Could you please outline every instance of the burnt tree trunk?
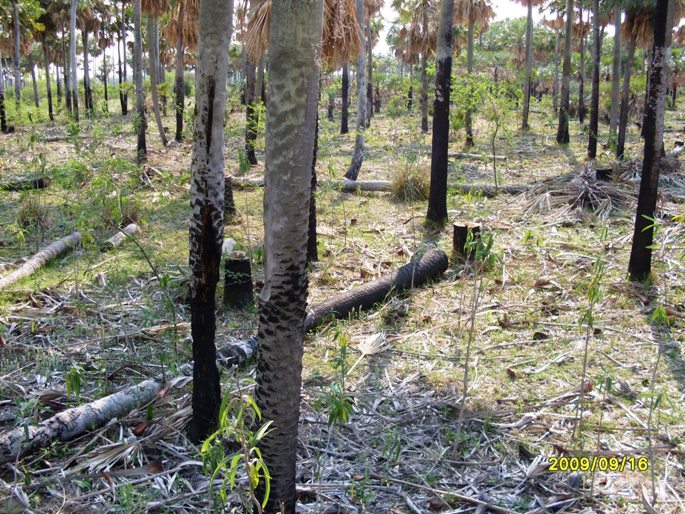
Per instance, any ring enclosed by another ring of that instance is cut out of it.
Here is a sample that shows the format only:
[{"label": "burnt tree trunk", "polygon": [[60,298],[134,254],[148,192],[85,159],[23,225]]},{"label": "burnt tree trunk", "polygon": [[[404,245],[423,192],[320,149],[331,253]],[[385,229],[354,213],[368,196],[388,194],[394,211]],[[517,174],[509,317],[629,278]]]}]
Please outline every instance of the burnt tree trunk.
[{"label": "burnt tree trunk", "polygon": [[342,83],[341,98],[342,102],[341,109],[341,123],[340,134],[347,134],[349,131],[348,123],[349,113],[349,64],[345,63],[342,67]]}]

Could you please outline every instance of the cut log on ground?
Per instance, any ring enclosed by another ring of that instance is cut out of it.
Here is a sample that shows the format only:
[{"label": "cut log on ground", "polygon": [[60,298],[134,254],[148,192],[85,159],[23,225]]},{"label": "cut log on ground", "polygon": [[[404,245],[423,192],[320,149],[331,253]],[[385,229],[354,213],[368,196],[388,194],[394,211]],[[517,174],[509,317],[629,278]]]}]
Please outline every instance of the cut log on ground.
[{"label": "cut log on ground", "polygon": [[30,190],[35,189],[43,189],[48,187],[51,183],[51,179],[48,177],[41,177],[43,178],[30,179],[9,183],[0,184],[0,191],[4,191],[13,192]]},{"label": "cut log on ground", "polygon": [[131,223],[126,226],[110,238],[104,242],[101,246],[101,251],[105,252],[110,250],[118,246],[127,239],[131,236],[140,233],[140,227],[135,223]]},{"label": "cut log on ground", "polygon": [[[492,155],[475,154],[469,153],[458,152],[454,153],[450,153],[449,156],[450,158],[459,159],[479,159],[492,160]],[[495,158],[497,160],[506,160],[506,156],[496,155]]]},{"label": "cut log on ground", "polygon": [[0,290],[1,290],[23,278],[33,274],[48,263],[48,262],[56,257],[65,253],[69,250],[78,245],[81,241],[81,233],[77,231],[63,238],[52,243],[29,259],[16,270],[0,279]]},{"label": "cut log on ground", "polygon": [[471,259],[474,253],[474,247],[468,247],[469,238],[473,241],[480,237],[481,231],[481,225],[477,223],[461,222],[455,222],[453,225],[453,251],[455,258],[464,261]]},{"label": "cut log on ground", "polygon": [[[63,411],[28,429],[28,438],[23,426],[0,435],[0,464],[14,461],[21,456],[40,448],[48,446],[55,440],[66,441],[94,428],[105,425],[112,418],[124,416],[129,412],[153,400],[163,387],[163,378],[159,376],[90,403]],[[330,300],[312,308],[305,321],[305,328],[309,331],[328,319],[345,317],[354,310],[369,308],[383,300],[390,294],[421,285],[429,280],[439,277],[448,267],[448,256],[440,250],[432,250],[389,275],[342,293]],[[217,351],[217,362],[223,367],[230,367],[246,361],[255,355],[257,347],[257,336],[243,340],[235,340]],[[184,374],[192,374],[192,363],[180,366],[179,371]]]}]

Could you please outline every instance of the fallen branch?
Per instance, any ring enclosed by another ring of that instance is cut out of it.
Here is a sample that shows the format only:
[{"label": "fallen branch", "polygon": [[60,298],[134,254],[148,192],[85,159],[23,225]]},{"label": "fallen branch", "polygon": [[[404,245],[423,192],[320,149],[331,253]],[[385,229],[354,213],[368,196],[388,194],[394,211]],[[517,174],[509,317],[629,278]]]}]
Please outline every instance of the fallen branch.
[{"label": "fallen branch", "polygon": [[[159,376],[90,403],[63,411],[32,427],[26,433],[23,425],[0,436],[0,464],[12,461],[33,450],[47,446],[54,440],[66,441],[92,428],[102,426],[113,418],[125,415],[131,410],[152,401],[164,386],[164,378]],[[386,298],[389,294],[418,286],[433,278],[437,277],[447,269],[448,261],[447,255],[440,250],[432,250],[387,276],[344,292],[332,299],[312,308],[305,321],[306,330],[313,329],[327,319],[344,317],[354,310],[368,308]],[[236,340],[217,351],[217,361],[223,368],[237,365],[253,357],[257,348],[257,336],[243,340]],[[179,371],[184,374],[192,374],[192,362],[179,367]]]},{"label": "fallen branch", "polygon": [[[457,152],[449,154],[449,157],[457,159],[482,159],[491,160],[493,155],[474,154],[470,153]],[[495,158],[497,160],[506,160],[506,156],[496,155]]]},{"label": "fallen branch", "polygon": [[30,179],[9,183],[0,184],[0,190],[3,191],[13,192],[30,190],[35,189],[43,189],[48,187],[51,183],[51,179],[48,177],[41,177],[43,178]]},{"label": "fallen branch", "polygon": [[51,260],[60,255],[65,253],[69,250],[77,245],[81,242],[81,233],[77,231],[61,239],[54,242],[34,255],[16,270],[4,277],[0,279],[0,290],[1,290],[23,278],[31,275],[47,264]]},{"label": "fallen branch", "polygon": [[110,250],[118,246],[129,237],[140,232],[140,227],[135,223],[131,223],[126,226],[118,232],[113,236],[104,242],[101,246],[101,251],[105,252]]}]

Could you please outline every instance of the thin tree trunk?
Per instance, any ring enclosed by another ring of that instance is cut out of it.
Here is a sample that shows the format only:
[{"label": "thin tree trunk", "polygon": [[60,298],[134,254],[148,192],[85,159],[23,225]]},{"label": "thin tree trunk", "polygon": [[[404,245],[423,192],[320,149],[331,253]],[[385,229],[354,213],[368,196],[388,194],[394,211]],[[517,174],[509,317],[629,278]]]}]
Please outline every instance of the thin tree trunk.
[{"label": "thin tree trunk", "polygon": [[669,48],[671,44],[674,6],[674,0],[657,0],[655,9],[654,42],[652,51],[649,99],[645,106],[645,141],[642,171],[633,239],[629,264],[629,272],[632,280],[643,280],[649,277],[651,273],[652,248],[654,233],[654,225],[653,220],[656,207],[661,156],[664,128],[664,108],[668,77]]},{"label": "thin tree trunk", "polygon": [[340,134],[347,134],[349,130],[348,126],[349,108],[349,63],[344,63],[342,67],[342,86],[341,97],[342,101],[341,112],[341,125]]},{"label": "thin tree trunk", "polygon": [[531,86],[532,62],[532,49],[533,27],[533,0],[528,0],[527,9],[526,40],[525,82],[524,80],[524,99],[522,119],[522,129],[529,129],[529,114],[530,108]]},{"label": "thin tree trunk", "polygon": [[19,112],[21,97],[21,88],[22,76],[20,68],[20,21],[18,13],[17,0],[11,0],[13,14],[14,34],[14,79],[15,99],[17,110]]},{"label": "thin tree trunk", "polygon": [[[120,28],[122,36],[122,49],[123,71],[123,81],[127,82],[128,74],[127,76],[126,43],[126,34],[125,11],[125,1],[127,0],[122,0],[121,15],[121,28]],[[122,97],[121,101],[122,109],[122,115],[127,115],[128,111],[128,92],[120,93]]]},{"label": "thin tree trunk", "polygon": [[44,33],[41,36],[41,47],[43,55],[45,71],[46,71],[46,81],[47,97],[49,117],[50,121],[54,121],[53,103],[52,94],[50,71],[49,69],[50,65],[48,55],[46,40]]},{"label": "thin tree trunk", "polygon": [[142,48],[141,19],[141,0],[134,0],[134,70],[136,101],[136,116],[134,124],[137,132],[137,150],[136,157],[138,162],[143,161],[146,157],[147,153],[146,142],[146,134],[147,122],[145,112],[143,82]]},{"label": "thin tree trunk", "polygon": [[216,362],[215,333],[216,326],[215,313],[216,286],[218,282],[224,231],[223,219],[224,205],[224,123],[226,100],[226,83],[228,72],[228,52],[232,29],[233,0],[204,0],[200,3],[199,36],[195,100],[197,113],[194,126],[192,161],[191,198],[192,213],[190,223],[189,240],[191,334],[193,341],[193,416],[190,428],[191,439],[197,442],[207,437],[216,426],[220,401],[220,377]]},{"label": "thin tree trunk", "polygon": [[0,131],[3,133],[7,133],[8,129],[6,118],[5,103],[5,90],[4,67],[2,63],[2,57],[0,54]]},{"label": "thin tree trunk", "polygon": [[553,103],[553,110],[556,115],[559,110],[559,52],[560,30],[555,28],[555,36],[554,59],[554,77],[552,89]]},{"label": "thin tree trunk", "polygon": [[[315,132],[313,150],[313,154],[311,174],[311,187],[309,208],[308,229],[307,252],[307,262],[315,262],[319,260],[318,253],[317,227],[316,206],[316,198],[317,180],[316,165],[318,148],[319,126],[319,117],[317,108]],[[320,93],[320,81],[319,83],[319,95]]]},{"label": "thin tree trunk", "polygon": [[426,53],[422,52],[420,59],[420,64],[421,94],[420,98],[421,116],[421,128],[424,133],[428,133],[428,86],[427,63],[427,58]]},{"label": "thin tree trunk", "polygon": [[28,57],[28,62],[30,70],[32,81],[33,92],[34,104],[36,108],[40,107],[38,91],[38,87],[37,83],[35,65],[32,55],[30,53]]},{"label": "thin tree trunk", "polygon": [[147,15],[147,19],[149,71],[151,82],[151,92],[154,115],[163,147],[167,145],[167,139],[165,134],[160,112],[158,86],[159,58],[156,52],[156,46],[158,26],[158,16]]},{"label": "thin tree trunk", "polygon": [[[467,33],[467,74],[470,81],[473,77],[474,43],[474,28],[475,22],[473,15],[469,14],[469,19]],[[465,115],[466,146],[469,147],[474,144],[472,122],[472,112],[471,108],[467,108]],[[473,0],[468,0],[471,6],[471,10],[473,10]]]},{"label": "thin tree trunk", "polygon": [[593,24],[592,28],[593,32],[593,64],[592,81],[591,104],[588,149],[588,159],[596,159],[598,134],[599,116],[599,97],[601,46],[600,30],[599,15],[599,0],[593,0],[592,7]]},{"label": "thin tree trunk", "polygon": [[571,50],[572,32],[573,10],[573,0],[566,0],[566,13],[564,43],[564,51],[562,77],[562,83],[558,125],[556,140],[558,144],[568,144],[570,141],[569,126],[570,86],[571,66]]},{"label": "thin tree trunk", "polygon": [[372,21],[368,20],[366,31],[367,45],[367,86],[366,90],[367,100],[367,107],[366,111],[367,119],[367,127],[370,126],[371,119],[373,116],[373,65],[372,42],[370,25]]},{"label": "thin tree trunk", "polygon": [[62,86],[60,74],[60,67],[56,60],[54,68],[55,68],[55,75],[56,73],[55,79],[57,98],[57,105],[58,109],[62,104],[63,96],[62,90]]},{"label": "thin tree trunk", "polygon": [[103,48],[103,80],[104,92],[105,108],[105,112],[108,112],[108,78],[107,59],[106,48]]},{"label": "thin tree trunk", "polygon": [[433,109],[432,146],[431,161],[431,178],[427,219],[433,222],[442,223],[447,219],[447,190],[449,127],[449,114],[452,62],[452,43],[454,8],[454,0],[441,0],[440,17],[437,39],[435,93],[435,99]]},{"label": "thin tree trunk", "polygon": [[72,107],[72,115],[75,121],[79,122],[78,91],[77,64],[76,57],[76,21],[78,0],[72,0],[70,15],[70,45],[69,49],[70,61],[70,77],[69,84]]},{"label": "thin tree trunk", "polygon": [[181,142],[183,137],[183,117],[185,96],[184,81],[184,47],[182,34],[184,23],[184,10],[180,8],[177,23],[177,28],[175,72],[174,82],[175,104],[176,127],[175,140]]},{"label": "thin tree trunk", "polygon": [[628,42],[627,58],[624,73],[623,83],[621,95],[621,99],[616,152],[616,158],[620,160],[624,159],[625,142],[629,110],[630,92],[630,80],[637,40],[636,34],[632,34]]},{"label": "thin tree trunk", "polygon": [[70,116],[72,115],[72,95],[70,85],[71,78],[70,63],[71,59],[70,54],[67,50],[66,45],[66,34],[64,29],[62,32],[62,45],[64,66],[63,68],[64,74],[63,78],[64,82],[64,94],[65,92],[67,110]]},{"label": "thin tree trunk", "polygon": [[583,12],[583,0],[579,0],[579,16],[581,33],[580,42],[580,51],[579,72],[578,76],[579,82],[578,111],[578,118],[580,123],[583,124],[585,119],[585,103],[584,94],[585,72],[585,42]]},{"label": "thin tree trunk", "polygon": [[89,40],[88,35],[88,31],[84,29],[81,30],[82,35],[84,62],[84,84],[85,106],[86,110],[89,115],[93,115],[93,106],[92,91],[90,85],[89,60],[89,51],[88,44]]},{"label": "thin tree trunk", "polygon": [[[255,397],[265,422],[272,421],[271,429],[258,444],[271,476],[270,492],[264,513],[295,514],[296,467],[304,330],[307,294],[306,251],[312,159],[319,84],[319,50],[322,33],[323,2],[319,0],[301,0],[297,2],[273,2],[269,54],[269,101],[267,106],[266,165],[264,211],[266,265],[263,290],[260,298],[259,337]],[[264,482],[260,481],[257,497],[261,502],[265,496]],[[357,0],[357,11],[363,24],[363,0]],[[361,57],[361,76],[365,75],[364,63]],[[359,88],[360,97],[365,98],[365,88]]]},{"label": "thin tree trunk", "polygon": [[253,166],[258,163],[255,152],[255,144],[257,137],[258,114],[256,106],[256,73],[255,66],[246,56],[245,75],[246,73],[245,90],[246,112],[245,145],[245,151],[249,162]]},{"label": "thin tree trunk", "polygon": [[620,81],[621,75],[620,71],[621,65],[621,10],[617,6],[614,11],[614,41],[612,71],[611,106],[610,109],[610,122],[609,141],[613,143],[616,139],[619,114],[620,102],[619,98],[620,92]]},{"label": "thin tree trunk", "polygon": [[[366,88],[366,37],[361,37],[360,52],[357,64],[357,113],[355,143],[353,156],[349,167],[344,177],[351,180],[357,180],[359,172],[363,162],[364,156],[364,135],[366,119]],[[360,25],[360,33],[365,33],[366,22],[364,14],[364,5],[363,0],[355,0],[357,18]]]},{"label": "thin tree trunk", "polygon": [[412,113],[413,107],[413,83],[414,65],[410,63],[410,69],[409,80],[410,80],[408,92],[407,97],[407,110]]}]

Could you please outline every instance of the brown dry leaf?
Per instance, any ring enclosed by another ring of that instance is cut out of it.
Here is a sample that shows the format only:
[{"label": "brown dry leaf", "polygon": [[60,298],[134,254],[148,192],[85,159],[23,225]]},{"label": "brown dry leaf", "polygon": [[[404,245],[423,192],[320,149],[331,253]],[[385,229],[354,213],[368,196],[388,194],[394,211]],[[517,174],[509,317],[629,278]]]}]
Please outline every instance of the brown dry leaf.
[{"label": "brown dry leaf", "polygon": [[517,375],[515,371],[511,368],[506,368],[507,375],[512,379],[516,379],[517,377]]},{"label": "brown dry leaf", "polygon": [[151,422],[149,421],[146,421],[142,422],[137,425],[132,429],[132,433],[137,436],[140,437],[151,424]]}]

